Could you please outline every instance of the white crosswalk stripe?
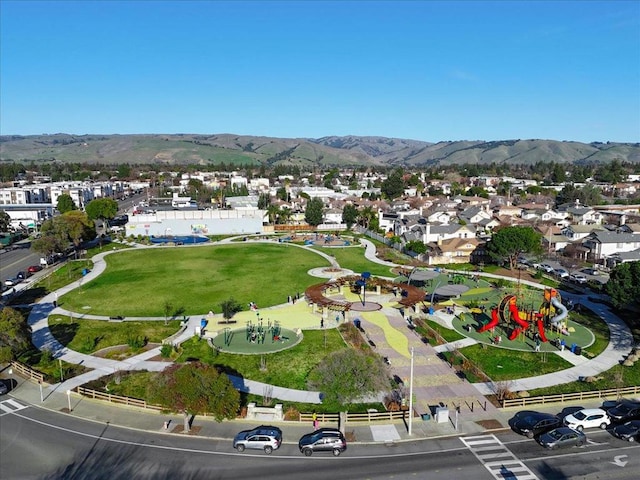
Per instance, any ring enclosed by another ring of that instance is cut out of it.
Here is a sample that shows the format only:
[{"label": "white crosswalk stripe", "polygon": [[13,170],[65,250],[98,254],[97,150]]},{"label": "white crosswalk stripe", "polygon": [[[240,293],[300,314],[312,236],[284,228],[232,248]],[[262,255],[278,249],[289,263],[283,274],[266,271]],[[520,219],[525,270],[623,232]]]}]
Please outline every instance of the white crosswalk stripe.
[{"label": "white crosswalk stripe", "polygon": [[1,416],[19,411],[28,407],[28,405],[24,405],[13,399],[9,399],[0,402],[0,416]]},{"label": "white crosswalk stripe", "polygon": [[507,478],[515,480],[539,480],[539,478],[514,455],[498,438],[493,435],[482,435],[459,438],[465,445],[485,467],[493,477],[499,480]]}]

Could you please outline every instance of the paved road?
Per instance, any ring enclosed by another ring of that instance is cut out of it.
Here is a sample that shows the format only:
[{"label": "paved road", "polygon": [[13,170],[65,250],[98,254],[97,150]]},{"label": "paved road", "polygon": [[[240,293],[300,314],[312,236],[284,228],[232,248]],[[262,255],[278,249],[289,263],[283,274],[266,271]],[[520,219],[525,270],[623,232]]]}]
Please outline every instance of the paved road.
[{"label": "paved road", "polygon": [[[288,435],[289,431],[283,426],[285,444],[269,457],[260,452],[239,454],[233,450],[228,439],[207,438],[120,428],[107,421],[93,422],[76,418],[72,415],[47,411],[13,399],[9,406],[6,399],[0,403],[2,428],[0,432],[0,469],[3,479],[33,478],[50,479],[212,478],[219,479],[255,478],[300,479],[403,479],[408,478],[488,480],[502,478],[525,479],[565,479],[636,478],[640,473],[640,446],[615,439],[607,431],[588,432],[589,443],[584,447],[549,453],[534,442],[508,431],[431,440],[368,444],[351,443],[347,451],[337,459],[329,455],[315,455],[310,458],[303,457],[297,449],[297,435]],[[7,414],[8,407],[17,408]]]}]

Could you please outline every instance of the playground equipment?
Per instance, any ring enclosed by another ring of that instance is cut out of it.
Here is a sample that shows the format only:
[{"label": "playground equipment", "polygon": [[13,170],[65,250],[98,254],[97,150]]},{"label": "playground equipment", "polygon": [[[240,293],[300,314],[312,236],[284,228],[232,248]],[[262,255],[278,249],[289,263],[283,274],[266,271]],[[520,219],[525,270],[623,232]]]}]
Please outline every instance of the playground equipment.
[{"label": "playground equipment", "polygon": [[491,320],[476,331],[480,333],[494,328],[502,322],[507,328],[511,322],[514,324],[508,340],[513,340],[517,338],[519,334],[527,331],[534,322],[542,342],[547,342],[545,331],[545,324],[558,328],[561,323],[568,315],[568,310],[561,302],[560,295],[558,291],[552,288],[544,289],[544,301],[538,312],[531,310],[521,310],[518,308],[516,295],[508,295],[503,298],[497,308],[492,309],[491,314]]}]

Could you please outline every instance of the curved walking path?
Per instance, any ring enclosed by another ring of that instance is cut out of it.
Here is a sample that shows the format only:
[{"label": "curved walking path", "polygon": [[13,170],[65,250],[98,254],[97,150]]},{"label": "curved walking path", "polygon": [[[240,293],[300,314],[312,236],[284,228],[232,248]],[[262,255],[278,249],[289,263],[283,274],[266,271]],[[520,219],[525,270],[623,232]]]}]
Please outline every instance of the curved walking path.
[{"label": "curved walking path", "polygon": [[[451,401],[472,411],[475,401],[488,410],[495,408],[482,401],[484,395],[494,393],[492,384],[471,384],[458,377],[452,369],[438,358],[438,352],[468,344],[464,340],[436,347],[423,343],[415,332],[407,328],[406,321],[397,308],[392,308],[395,299],[382,297],[378,299],[384,308],[379,312],[352,312],[351,318],[361,317],[367,337],[381,355],[389,360],[393,374],[406,383],[409,376],[411,348],[414,352],[414,390],[417,401],[416,410],[426,412],[435,405]],[[93,257],[94,267],[85,277],[44,297],[32,309],[28,319],[33,333],[33,343],[37,348],[50,350],[54,356],[70,363],[83,365],[93,370],[59,384],[50,386],[50,390],[70,390],[89,381],[120,370],[140,370],[161,371],[171,363],[148,360],[160,354],[160,346],[122,361],[106,359],[79,353],[62,346],[52,335],[48,326],[48,316],[52,313],[71,314],[60,307],[54,308],[53,302],[61,296],[100,275],[106,268],[104,257],[112,251],[101,253]],[[615,366],[633,346],[633,338],[628,327],[605,306],[588,301],[584,296],[575,296],[579,302],[599,314],[607,323],[611,332],[609,345],[600,355],[563,371],[509,382],[511,391],[527,390],[570,382],[586,376],[594,376]],[[304,403],[320,403],[320,393],[284,388],[231,376],[232,383],[241,391],[262,395],[268,390],[273,398]],[[259,310],[275,318],[280,314],[283,322],[292,318],[306,328],[318,328],[319,316],[311,313],[305,302],[300,301],[293,305],[285,304]],[[172,340],[176,345],[192,337],[205,314],[189,316],[182,332]],[[393,268],[399,265],[377,258],[375,244],[361,238],[367,260]],[[316,249],[310,250],[323,257],[334,267],[339,268],[335,258]],[[432,318],[446,324],[451,322],[444,312],[436,312],[437,316]],[[108,317],[73,313],[75,317],[108,320]],[[256,312],[239,312],[238,322],[251,318]],[[534,282],[520,280],[525,284],[539,288],[545,287]],[[210,246],[210,244],[188,245],[179,248],[194,248]],[[139,317],[134,320],[163,320],[151,317]],[[497,275],[481,273],[484,277],[505,278]],[[311,248],[307,246],[286,244],[298,248]],[[270,243],[274,240],[249,240]],[[152,246],[139,248],[176,248]],[[572,298],[571,294],[563,293],[564,298]],[[218,243],[227,243],[233,239],[226,239]],[[569,352],[557,352],[566,356]]]}]

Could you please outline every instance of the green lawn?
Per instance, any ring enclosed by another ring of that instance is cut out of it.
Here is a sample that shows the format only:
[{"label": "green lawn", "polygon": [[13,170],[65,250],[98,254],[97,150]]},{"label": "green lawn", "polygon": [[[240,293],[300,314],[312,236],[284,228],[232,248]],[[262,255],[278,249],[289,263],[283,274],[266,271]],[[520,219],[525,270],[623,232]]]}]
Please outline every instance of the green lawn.
[{"label": "green lawn", "polygon": [[601,373],[596,377],[597,381],[590,383],[579,381],[553,386],[552,387],[530,390],[529,393],[532,396],[551,395],[567,393],[612,389],[624,387],[636,386],[640,385],[640,363],[636,363],[633,367],[626,367],[618,365],[607,371]]},{"label": "green lawn", "polygon": [[391,267],[384,266],[367,260],[364,256],[364,248],[360,247],[328,248],[314,246],[313,248],[323,252],[334,257],[342,268],[349,269],[353,271],[357,274],[367,271],[376,276],[392,277],[394,276],[391,272]]},{"label": "green lawn", "polygon": [[[221,367],[228,373],[241,376],[248,379],[294,389],[307,390],[306,381],[309,373],[327,354],[347,347],[339,332],[333,328],[325,331],[315,330],[304,331],[304,338],[301,343],[287,350],[275,353],[262,355],[238,355],[214,352],[205,340],[199,340],[195,337],[182,344],[182,353],[176,361],[180,362],[198,360],[211,365],[217,365]],[[265,360],[266,370],[261,370],[261,359]]]},{"label": "green lawn", "polygon": [[288,295],[303,291],[309,286],[322,280],[307,275],[307,271],[316,267],[329,266],[325,259],[305,249],[283,245],[253,244],[244,243],[191,248],[158,248],[123,251],[106,257],[107,270],[97,278],[61,298],[59,303],[66,308],[79,312],[86,306],[91,307],[90,313],[100,315],[146,316],[164,316],[166,302],[172,306],[171,311],[181,311],[185,314],[203,314],[211,310],[220,314],[219,303],[233,297],[245,308],[251,300],[265,306],[285,303]]},{"label": "green lawn", "polygon": [[542,375],[571,367],[573,365],[551,352],[543,353],[527,352],[497,348],[477,344],[460,349],[461,353],[477,366],[494,381],[500,381]]},{"label": "green lawn", "polygon": [[167,326],[161,321],[110,322],[106,321],[80,319],[57,315],[51,315],[49,319],[49,327],[53,335],[59,342],[75,351],[89,354],[106,347],[118,345],[126,345],[136,338],[146,339],[150,343],[159,343],[164,339],[177,332],[179,328],[179,321],[169,321]]}]

